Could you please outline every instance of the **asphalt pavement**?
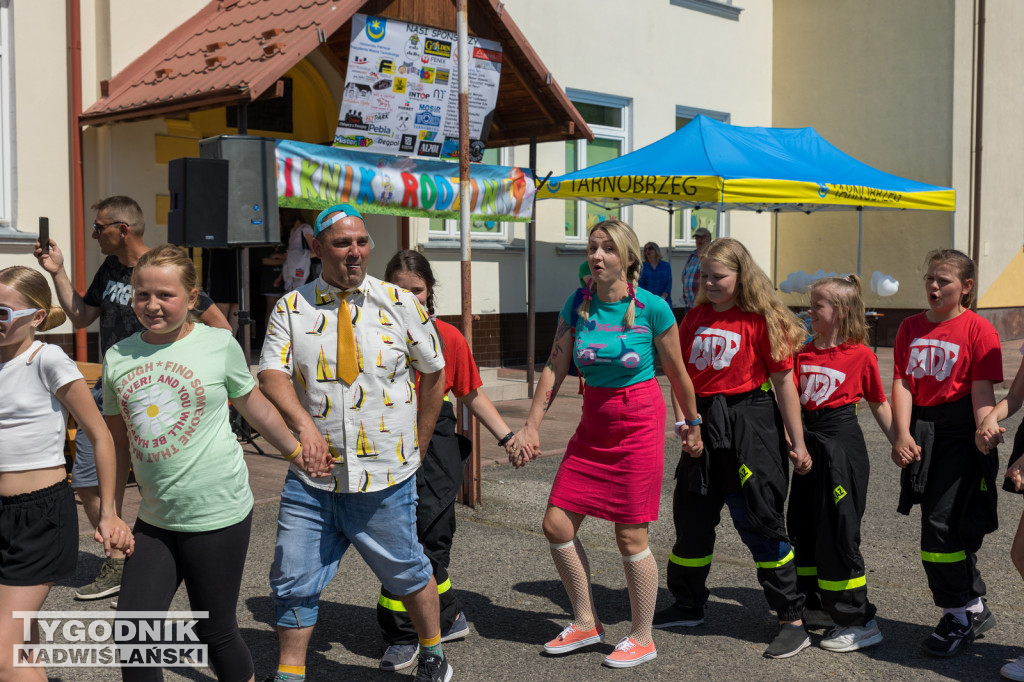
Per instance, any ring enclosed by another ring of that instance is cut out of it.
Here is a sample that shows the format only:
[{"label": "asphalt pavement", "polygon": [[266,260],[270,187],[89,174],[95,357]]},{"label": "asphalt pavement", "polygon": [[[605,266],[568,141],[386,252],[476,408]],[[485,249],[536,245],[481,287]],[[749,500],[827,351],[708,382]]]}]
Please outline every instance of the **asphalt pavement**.
[{"label": "asphalt pavement", "polygon": [[[932,603],[919,556],[919,509],[907,517],[896,514],[899,472],[889,459],[889,447],[866,408],[859,412],[872,460],[869,506],[861,531],[870,599],[876,604],[884,643],[861,652],[837,655],[814,646],[787,660],[768,660],[761,655],[778,628],[756,579],[752,559],[724,515],[709,581],[711,596],[704,626],[654,632],[659,657],[634,669],[617,670],[601,667],[601,660],[629,630],[630,613],[624,575],[610,522],[586,520],[579,535],[590,556],[598,615],[606,628],[605,643],[555,658],[542,653],[542,644],[556,635],[572,616],[540,528],[546,500],[564,444],[578,420],[581,403],[574,382],[566,382],[541,431],[542,447],[557,456],[543,457],[516,471],[505,463],[483,467],[483,502],[475,508],[458,506],[458,528],[450,573],[470,624],[470,637],[444,645],[458,680],[691,679],[740,680],[775,679],[996,680],[1001,665],[1024,654],[1024,587],[1009,558],[1010,544],[1022,512],[1022,497],[1000,493],[1000,530],[986,538],[978,564],[988,586],[988,601],[998,625],[954,659],[933,659],[918,650],[942,614]],[[415,672],[383,673],[376,669],[380,648],[375,616],[378,583],[356,553],[350,552],[342,561],[338,575],[322,594],[320,616],[307,659],[307,680],[386,680]],[[259,493],[238,610],[241,631],[252,652],[259,681],[275,670],[277,646],[267,579],[275,542],[277,502]],[[664,586],[666,565],[674,537],[671,519],[672,473],[679,458],[679,441],[667,439],[660,520],[650,525],[651,546],[661,573],[658,607],[669,605],[672,597]],[[53,588],[45,610],[108,611],[110,601],[80,602],[73,600],[74,588],[91,580],[102,560],[98,546],[83,533],[77,575]],[[282,460],[247,452],[252,479],[270,489],[284,479]],[[119,680],[117,671],[101,668],[51,669],[51,680]],[[529,406],[528,401],[511,401],[497,405],[509,423],[518,427]],[[167,668],[164,679],[214,680],[209,670]],[[180,589],[172,608],[188,610],[187,595]],[[484,459],[498,460],[501,451],[489,444]],[[1006,423],[1011,436],[1020,422],[1019,414]],[[815,629],[811,634],[815,646],[824,632]],[[1007,444],[1000,453],[1004,465],[1010,449]]]}]

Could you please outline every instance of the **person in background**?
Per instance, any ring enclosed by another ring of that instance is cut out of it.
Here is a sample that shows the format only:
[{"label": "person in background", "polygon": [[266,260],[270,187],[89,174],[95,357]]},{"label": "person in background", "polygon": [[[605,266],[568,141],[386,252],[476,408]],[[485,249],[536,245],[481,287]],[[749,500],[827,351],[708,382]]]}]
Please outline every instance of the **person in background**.
[{"label": "person in background", "polygon": [[661,252],[659,246],[653,242],[648,242],[644,247],[644,262],[640,274],[638,286],[660,297],[668,303],[671,309],[671,296],[672,282],[671,263],[661,260]]},{"label": "person in background", "polygon": [[711,232],[706,228],[701,227],[696,229],[692,235],[696,245],[695,251],[691,252],[683,268],[682,281],[681,311],[677,317],[680,321],[694,305],[695,299],[700,288],[700,260],[712,240]]},{"label": "person in background", "polygon": [[[99,319],[99,347],[101,360],[109,347],[145,328],[133,310],[134,294],[131,281],[134,266],[149,247],[144,243],[145,220],[142,210],[135,200],[126,196],[111,196],[91,206],[96,213],[91,232],[105,258],[83,297],[75,290],[64,267],[66,257],[52,237],[47,250],[37,243],[34,254],[42,268],[51,275],[59,303],[74,327],[83,329]],[[76,453],[72,476],[72,484],[93,527],[98,525],[100,508],[97,477],[92,446],[84,429],[79,429],[75,439]],[[75,597],[82,600],[93,600],[115,595],[119,590],[125,555],[114,549],[92,582],[76,590]],[[196,308],[197,317],[206,325],[231,330],[231,326],[209,296],[200,290]],[[93,396],[101,410],[102,380],[92,390]],[[116,513],[121,514],[121,500],[118,496]]]},{"label": "person in background", "polygon": [[238,257],[237,250],[229,248],[202,249],[203,255],[203,277],[204,287],[212,300],[216,300],[216,306],[229,323],[233,334],[237,335],[239,326],[238,321],[239,302]]},{"label": "person in background", "polygon": [[293,291],[307,282],[310,272],[312,242],[314,238],[314,232],[312,227],[304,222],[301,212],[295,209],[285,208],[280,210],[281,230],[286,232],[287,254],[281,273],[283,289],[287,292]]}]

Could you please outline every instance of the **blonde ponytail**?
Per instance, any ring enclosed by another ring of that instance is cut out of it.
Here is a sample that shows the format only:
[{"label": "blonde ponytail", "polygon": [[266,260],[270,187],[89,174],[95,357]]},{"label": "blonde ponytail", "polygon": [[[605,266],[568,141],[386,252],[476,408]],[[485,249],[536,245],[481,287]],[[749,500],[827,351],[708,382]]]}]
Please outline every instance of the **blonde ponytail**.
[{"label": "blonde ponytail", "polygon": [[61,325],[66,321],[66,315],[62,308],[58,305],[50,305],[47,310],[47,314],[43,321],[38,327],[39,331],[48,331]]}]

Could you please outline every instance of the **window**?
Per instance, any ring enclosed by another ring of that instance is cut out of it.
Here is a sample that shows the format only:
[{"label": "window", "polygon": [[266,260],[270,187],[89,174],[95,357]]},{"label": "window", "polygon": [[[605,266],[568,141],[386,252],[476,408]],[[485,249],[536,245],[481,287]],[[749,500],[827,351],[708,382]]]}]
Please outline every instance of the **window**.
[{"label": "window", "polygon": [[11,59],[13,55],[10,15],[10,0],[0,0],[0,231],[13,231],[14,218],[12,197],[13,193],[12,181],[13,177],[13,132],[12,127],[14,107]]},{"label": "window", "polygon": [[[631,151],[631,99],[571,89],[566,89],[567,94],[595,135],[594,141],[576,140],[565,143],[565,172],[568,173],[595,165],[621,156]],[[622,218],[622,210],[608,210],[583,201],[567,202],[565,204],[565,237],[567,241],[583,241],[589,227],[607,218]]]},{"label": "window", "polygon": [[[499,240],[508,238],[508,223],[487,219],[482,217],[470,216],[470,231],[472,240],[480,239]],[[428,234],[431,239],[460,239],[459,220],[432,218],[429,221]],[[511,149],[505,148],[490,148],[483,151],[482,163],[493,165],[512,165]]]},{"label": "window", "polygon": [[[691,209],[687,208],[676,212],[673,239],[673,246],[685,247],[694,245],[693,232],[700,228],[708,229],[711,233],[712,240],[725,235],[723,221],[727,214],[719,212],[717,208],[709,208]],[[683,127],[699,114],[726,123],[730,122],[730,117],[728,113],[682,106],[676,106],[676,130]]]},{"label": "window", "polygon": [[693,10],[719,17],[739,21],[739,15],[744,9],[734,6],[731,0],[670,0],[670,4]]},{"label": "window", "polygon": [[[279,79],[283,82],[283,96],[254,101],[248,104],[246,114],[247,129],[252,129],[270,132],[293,133],[293,102],[292,98],[293,84],[292,79],[287,77]],[[226,128],[238,128],[238,106],[228,106],[226,110]]]}]

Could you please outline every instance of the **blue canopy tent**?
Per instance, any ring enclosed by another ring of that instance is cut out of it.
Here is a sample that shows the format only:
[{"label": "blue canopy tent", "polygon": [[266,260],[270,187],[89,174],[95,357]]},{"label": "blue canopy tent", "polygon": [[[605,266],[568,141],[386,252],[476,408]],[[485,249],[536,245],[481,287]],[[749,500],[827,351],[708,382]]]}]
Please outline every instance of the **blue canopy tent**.
[{"label": "blue canopy tent", "polygon": [[630,205],[645,205],[672,211],[682,208],[709,208],[776,212],[776,248],[778,211],[858,210],[858,273],[860,269],[861,211],[867,209],[955,210],[954,189],[925,184],[880,171],[842,152],[809,127],[796,129],[733,126],[699,115],[687,125],[664,138],[638,150],[603,163],[551,179],[537,191],[537,199],[556,198],[586,201],[610,210]]}]

